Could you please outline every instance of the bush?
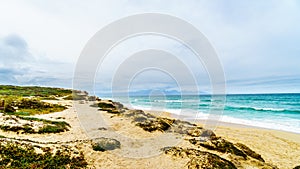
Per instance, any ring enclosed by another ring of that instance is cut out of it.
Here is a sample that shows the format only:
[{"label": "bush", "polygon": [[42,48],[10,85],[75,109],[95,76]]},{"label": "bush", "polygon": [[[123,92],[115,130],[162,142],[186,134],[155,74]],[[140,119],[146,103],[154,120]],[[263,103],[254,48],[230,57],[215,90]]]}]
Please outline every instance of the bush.
[{"label": "bush", "polygon": [[0,95],[6,95],[13,96],[11,95],[25,97],[30,96],[34,96],[45,97],[54,96],[61,97],[66,96],[72,93],[72,90],[65,89],[59,88],[46,87],[30,86],[29,87],[23,86],[16,86],[4,85],[0,85]]},{"label": "bush", "polygon": [[27,169],[36,168],[47,168],[51,169],[62,168],[82,168],[87,166],[87,162],[86,162],[82,153],[79,156],[71,157],[71,155],[68,151],[62,152],[58,150],[56,153],[50,153],[49,149],[44,151],[42,154],[36,153],[33,146],[31,145],[22,146],[20,143],[6,143],[0,142],[0,168],[23,168]]},{"label": "bush", "polygon": [[[27,115],[42,114],[46,114],[54,112],[59,112],[64,110],[68,108],[67,107],[60,105],[56,104],[52,104],[40,101],[39,99],[34,99],[22,98],[14,96],[0,96],[0,99],[5,100],[5,103],[4,112],[9,114],[20,115],[26,114]],[[16,111],[16,109],[17,107],[19,112]],[[23,113],[18,113],[21,112]]]},{"label": "bush", "polygon": [[43,122],[44,124],[44,126],[37,131],[33,130],[32,126],[26,124],[22,126],[16,126],[0,125],[0,129],[4,131],[21,132],[27,133],[30,134],[37,133],[41,134],[48,133],[58,133],[68,131],[70,126],[67,122],[61,121],[54,121],[42,119],[35,118],[29,117],[18,117],[21,119],[31,121],[36,121]]}]

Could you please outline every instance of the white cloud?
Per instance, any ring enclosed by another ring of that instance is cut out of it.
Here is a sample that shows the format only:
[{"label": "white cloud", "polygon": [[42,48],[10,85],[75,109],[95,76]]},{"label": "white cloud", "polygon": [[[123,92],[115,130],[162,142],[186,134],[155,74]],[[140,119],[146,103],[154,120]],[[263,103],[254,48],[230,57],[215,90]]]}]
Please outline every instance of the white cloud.
[{"label": "white cloud", "polygon": [[[0,61],[1,59],[0,67],[0,71],[1,83],[11,84],[28,85],[45,85],[49,84],[56,85],[50,82],[60,81],[58,80],[62,79],[66,79],[66,75],[71,75],[69,70],[65,71],[63,75],[61,73],[61,68],[65,68],[69,66],[69,65],[65,63],[52,61],[45,57],[39,56],[35,56],[30,52],[29,47],[27,43],[23,38],[18,35],[14,34],[15,35],[9,35],[4,37],[0,37]],[[66,85],[66,81],[63,83],[56,84],[60,86]]]},{"label": "white cloud", "polygon": [[[22,50],[22,42],[13,45],[15,50],[9,51],[7,45],[0,44],[0,53],[2,70],[9,70],[18,75],[10,80],[24,82],[37,83],[38,79],[32,80],[36,77],[42,77],[47,75],[55,86],[55,79],[66,79],[63,83],[70,84],[75,63],[86,42],[102,27],[122,17],[145,12],[154,12],[170,14],[186,20],[203,32],[215,47],[223,64],[226,77],[229,81],[228,86],[229,92],[240,92],[236,83],[230,83],[237,80],[251,81],[255,78],[267,78],[281,76],[289,76],[292,80],[299,75],[300,70],[299,65],[300,61],[298,44],[300,40],[300,5],[297,0],[285,1],[276,0],[266,1],[214,1],[162,1],[158,0],[150,1],[127,1],[123,0],[117,1],[99,1],[95,0],[81,1],[77,0],[53,1],[41,1],[37,0],[23,1],[12,0],[0,2],[0,37],[6,37],[11,34],[22,37],[25,45]],[[244,84],[249,91],[256,89],[257,85]],[[13,57],[18,57],[18,64],[10,60],[17,60]],[[20,72],[27,73],[21,76]],[[293,90],[300,91],[299,87]],[[134,43],[131,48],[136,48]],[[192,59],[185,62],[193,62]],[[140,49],[144,47],[141,43]],[[46,85],[46,81],[41,80]]]}]

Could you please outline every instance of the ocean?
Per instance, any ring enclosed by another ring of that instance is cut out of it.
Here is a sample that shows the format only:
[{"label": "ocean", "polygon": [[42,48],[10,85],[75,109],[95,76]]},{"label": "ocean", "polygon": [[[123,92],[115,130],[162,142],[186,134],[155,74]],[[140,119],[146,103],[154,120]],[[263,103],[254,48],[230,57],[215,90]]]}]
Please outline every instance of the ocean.
[{"label": "ocean", "polygon": [[[223,111],[219,110],[217,111],[220,116],[220,121],[266,128],[286,131],[300,133],[300,94],[233,94],[228,96],[227,94],[225,103],[222,107]],[[171,95],[167,96],[137,96],[123,97],[120,97],[109,98],[120,102],[128,106],[136,109],[157,110],[162,110],[189,118],[194,118],[204,120],[209,119],[213,103],[212,96],[208,95],[196,95],[186,96]]]}]

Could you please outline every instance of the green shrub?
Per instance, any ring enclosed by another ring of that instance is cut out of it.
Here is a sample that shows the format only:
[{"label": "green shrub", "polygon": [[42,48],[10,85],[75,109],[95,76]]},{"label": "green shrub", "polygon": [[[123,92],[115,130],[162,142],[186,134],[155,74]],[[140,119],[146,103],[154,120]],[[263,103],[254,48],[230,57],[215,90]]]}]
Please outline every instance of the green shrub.
[{"label": "green shrub", "polygon": [[59,88],[46,87],[30,86],[16,86],[4,85],[0,85],[0,95],[10,95],[26,97],[30,96],[34,96],[45,97],[54,96],[61,97],[66,96],[72,93],[72,90]]},{"label": "green shrub", "polygon": [[[64,110],[68,108],[67,107],[57,104],[52,104],[40,101],[40,100],[35,98],[33,99],[19,97],[13,96],[0,96],[0,99],[5,101],[4,110],[4,112],[13,115],[27,115],[42,114],[46,114],[54,112],[59,112]],[[18,108],[18,112],[17,113],[16,108]]]},{"label": "green shrub", "polygon": [[67,151],[62,152],[58,150],[56,153],[49,152],[49,149],[45,150],[42,154],[36,153],[33,146],[31,145],[22,146],[21,143],[14,143],[10,142],[8,143],[4,143],[0,142],[0,168],[23,168],[27,169],[36,168],[45,168],[49,169],[64,168],[83,168],[87,166],[87,162],[86,162],[82,153],[79,156],[71,157],[71,154]]},{"label": "green shrub", "polygon": [[0,125],[0,129],[4,131],[20,132],[27,133],[31,134],[36,133],[42,134],[47,133],[58,133],[68,131],[70,126],[67,122],[61,121],[54,121],[42,119],[30,117],[24,117],[20,116],[19,118],[24,120],[33,121],[43,122],[44,126],[37,131],[34,131],[31,125],[26,124],[22,126],[16,126]]}]

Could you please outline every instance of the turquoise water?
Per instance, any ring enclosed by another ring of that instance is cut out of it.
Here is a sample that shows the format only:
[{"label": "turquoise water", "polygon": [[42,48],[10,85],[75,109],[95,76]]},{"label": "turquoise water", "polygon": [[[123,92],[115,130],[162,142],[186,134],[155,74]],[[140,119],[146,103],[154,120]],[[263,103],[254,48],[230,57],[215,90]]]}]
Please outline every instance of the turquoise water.
[{"label": "turquoise water", "polygon": [[[226,122],[250,125],[254,126],[300,133],[300,94],[246,94],[240,95],[227,95],[225,103],[222,107],[224,111],[217,110],[217,114],[222,115],[220,120]],[[131,96],[128,103],[126,97],[119,97],[111,98],[121,102],[128,106],[139,109],[143,109],[162,110],[181,115],[193,118],[204,119],[208,119],[211,112],[213,103],[212,97],[208,95],[201,95],[199,96]]]}]

